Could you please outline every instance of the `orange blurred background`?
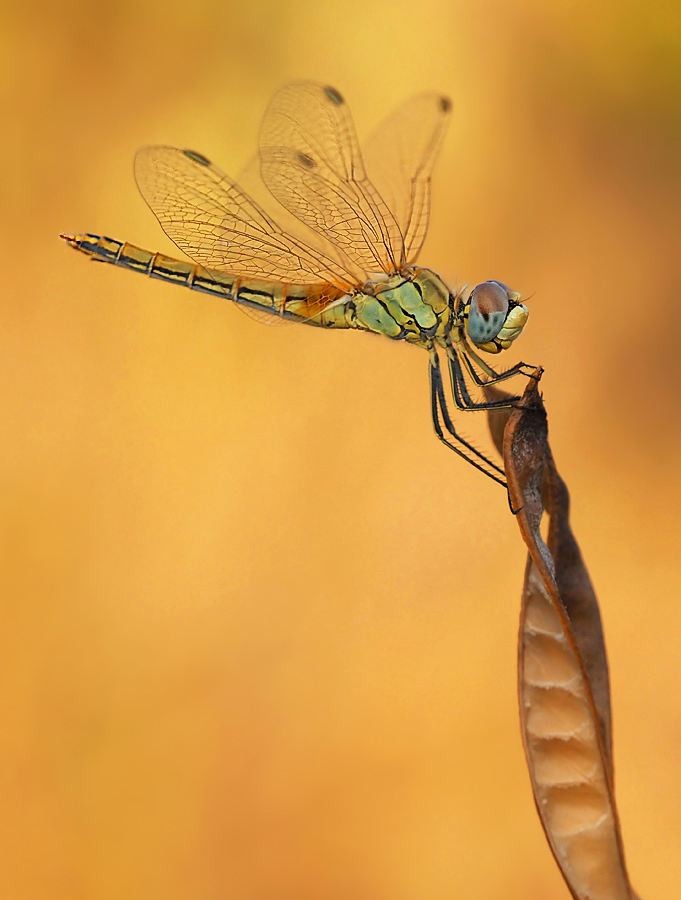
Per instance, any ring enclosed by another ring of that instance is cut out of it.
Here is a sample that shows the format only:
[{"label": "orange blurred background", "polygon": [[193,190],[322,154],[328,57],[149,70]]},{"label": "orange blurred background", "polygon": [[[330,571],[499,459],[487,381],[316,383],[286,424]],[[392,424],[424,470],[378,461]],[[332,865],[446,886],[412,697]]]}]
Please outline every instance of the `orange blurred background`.
[{"label": "orange blurred background", "polygon": [[[361,136],[410,93],[432,88],[454,97],[455,117],[435,175],[430,234],[420,261],[458,283],[500,278],[530,298],[531,322],[511,358],[542,364],[554,455],[572,493],[574,524],[602,605],[612,676],[618,799],[631,877],[643,898],[681,898],[681,711],[680,416],[681,8],[675,0],[589,3],[529,0],[316,3],[312,1],[5,2],[0,12],[0,77],[5,137],[0,145],[2,478],[1,779],[0,896],[13,900],[319,900],[567,899],[536,817],[520,744],[515,693],[516,628],[525,553],[503,492],[445,450],[431,433],[425,353],[358,333],[262,327],[226,303],[86,261],[58,241],[59,231],[92,231],[172,254],[173,248],[136,191],[130,164],[136,148],[154,142],[193,147],[235,175],[255,151],[258,121],[271,94],[288,79],[311,78],[338,86],[351,104]],[[464,425],[486,441],[484,418]]]}]

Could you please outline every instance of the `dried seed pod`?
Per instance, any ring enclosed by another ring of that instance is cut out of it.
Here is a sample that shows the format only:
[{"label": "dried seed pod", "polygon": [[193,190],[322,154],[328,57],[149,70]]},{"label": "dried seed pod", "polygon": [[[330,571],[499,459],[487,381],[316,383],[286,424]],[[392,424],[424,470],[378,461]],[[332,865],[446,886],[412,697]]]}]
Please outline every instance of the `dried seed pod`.
[{"label": "dried seed pod", "polygon": [[[546,414],[535,382],[529,385],[521,403],[502,423],[498,413],[489,425],[498,446],[503,432],[503,452],[510,499],[529,552],[523,595],[519,636],[519,690],[521,729],[537,809],[551,850],[575,900],[638,900],[628,880],[614,794],[610,702],[606,653],[597,601],[569,523],[569,496],[557,471],[547,443]],[[548,546],[538,529],[545,509],[549,515]],[[485,391],[491,399],[499,393],[490,388]]]}]

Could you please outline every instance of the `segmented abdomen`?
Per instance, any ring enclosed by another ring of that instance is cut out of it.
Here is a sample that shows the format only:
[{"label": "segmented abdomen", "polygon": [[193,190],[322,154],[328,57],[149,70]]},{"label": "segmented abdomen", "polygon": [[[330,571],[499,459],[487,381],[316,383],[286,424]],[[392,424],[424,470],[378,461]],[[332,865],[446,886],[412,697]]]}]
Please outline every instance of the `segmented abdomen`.
[{"label": "segmented abdomen", "polygon": [[348,328],[355,327],[353,320],[346,314],[347,306],[343,301],[345,294],[341,289],[329,284],[299,285],[244,278],[169,257],[159,253],[152,253],[129,243],[125,243],[103,236],[82,234],[61,236],[72,246],[95,260],[127,268],[158,279],[216,296],[230,299],[244,307],[267,315],[324,327]]}]

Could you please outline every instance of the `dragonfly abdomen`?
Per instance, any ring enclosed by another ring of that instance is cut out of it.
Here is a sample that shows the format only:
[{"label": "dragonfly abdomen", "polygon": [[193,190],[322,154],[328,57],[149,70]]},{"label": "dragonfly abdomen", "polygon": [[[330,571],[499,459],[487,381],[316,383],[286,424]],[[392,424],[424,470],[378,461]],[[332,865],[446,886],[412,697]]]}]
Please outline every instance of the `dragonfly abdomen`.
[{"label": "dragonfly abdomen", "polygon": [[241,306],[270,316],[322,327],[347,328],[358,327],[347,314],[347,307],[342,301],[344,295],[340,289],[328,284],[288,284],[240,277],[173,258],[103,236],[89,234],[71,235],[60,235],[73,247],[95,260],[133,270],[157,279],[183,286],[196,291],[232,300]]},{"label": "dragonfly abdomen", "polygon": [[159,253],[153,253],[126,242],[122,242],[103,236],[82,234],[80,235],[61,235],[70,245],[84,253],[95,261],[105,262],[145,274],[151,277],[208,293],[226,295],[233,299],[233,289],[237,277],[216,272],[209,274],[195,264],[172,258]]}]

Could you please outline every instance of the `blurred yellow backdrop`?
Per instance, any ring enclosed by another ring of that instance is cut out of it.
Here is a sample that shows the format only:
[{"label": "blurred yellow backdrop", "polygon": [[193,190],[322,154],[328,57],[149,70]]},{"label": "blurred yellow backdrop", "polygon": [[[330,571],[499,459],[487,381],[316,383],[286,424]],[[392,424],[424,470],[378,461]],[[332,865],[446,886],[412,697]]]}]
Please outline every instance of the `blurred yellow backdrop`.
[{"label": "blurred yellow backdrop", "polygon": [[[619,806],[632,879],[643,897],[681,898],[681,606],[680,520],[681,146],[681,7],[673,0],[588,3],[583,0],[424,0],[115,2],[3,2],[0,13],[0,76],[4,130],[0,151],[2,459],[1,793],[0,896],[13,900],[403,900],[567,898],[534,811],[518,733],[515,691],[516,626],[525,553],[502,491],[443,449],[430,430],[425,353],[367,335],[259,326],[229,304],[88,262],[58,241],[59,231],[90,231],[173,252],[135,188],[130,163],[137,147],[158,142],[194,147],[235,175],[254,152],[258,123],[270,94],[291,78],[311,78],[338,86],[350,103],[361,135],[410,93],[433,88],[453,96],[456,116],[435,174],[432,226],[421,261],[458,283],[500,278],[531,298],[531,319],[513,358],[543,364],[554,454],[572,492],[575,528],[602,603],[612,674]],[[485,435],[482,422],[466,422],[470,434]]]}]

